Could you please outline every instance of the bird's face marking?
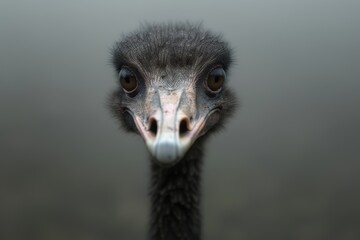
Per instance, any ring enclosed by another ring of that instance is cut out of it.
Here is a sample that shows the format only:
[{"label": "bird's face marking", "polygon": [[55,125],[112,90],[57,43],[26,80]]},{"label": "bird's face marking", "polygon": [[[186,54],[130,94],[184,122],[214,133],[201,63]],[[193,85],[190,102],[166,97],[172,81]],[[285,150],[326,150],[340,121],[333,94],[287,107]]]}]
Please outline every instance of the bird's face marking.
[{"label": "bird's face marking", "polygon": [[[156,70],[149,72],[132,76],[138,83],[138,88],[135,95],[130,92],[121,83],[122,109],[131,116],[138,133],[142,136],[150,152],[159,163],[165,165],[172,165],[181,159],[196,140],[219,122],[222,109],[223,99],[221,86],[218,84],[216,91],[211,90],[211,95],[209,95],[208,78],[213,78],[213,69],[207,73],[198,74],[192,68],[180,68],[169,71],[161,70]],[[126,71],[136,72],[140,73],[140,70],[130,70],[125,66]],[[216,71],[222,70],[219,66]]]}]

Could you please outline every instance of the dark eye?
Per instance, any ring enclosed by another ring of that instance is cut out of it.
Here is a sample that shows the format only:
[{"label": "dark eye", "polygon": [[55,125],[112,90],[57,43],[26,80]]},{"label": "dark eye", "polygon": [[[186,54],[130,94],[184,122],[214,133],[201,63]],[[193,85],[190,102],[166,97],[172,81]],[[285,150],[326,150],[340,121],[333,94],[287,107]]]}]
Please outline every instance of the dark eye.
[{"label": "dark eye", "polygon": [[129,70],[125,68],[122,68],[120,71],[119,75],[120,83],[122,87],[126,93],[132,93],[136,90],[138,86],[138,82],[136,76]]},{"label": "dark eye", "polygon": [[221,68],[217,68],[213,70],[212,70],[208,76],[206,83],[207,88],[212,92],[216,93],[220,91],[224,83],[225,79],[225,71]]}]

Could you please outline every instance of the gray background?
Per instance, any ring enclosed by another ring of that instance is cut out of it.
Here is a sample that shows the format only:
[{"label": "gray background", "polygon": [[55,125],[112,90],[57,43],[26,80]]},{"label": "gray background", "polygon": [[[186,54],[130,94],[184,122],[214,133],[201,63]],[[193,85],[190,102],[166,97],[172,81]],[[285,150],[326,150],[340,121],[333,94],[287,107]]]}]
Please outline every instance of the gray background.
[{"label": "gray background", "polygon": [[105,107],[107,95],[115,86],[115,76],[109,61],[109,49],[121,34],[136,29],[140,23],[158,21],[179,20],[202,21],[205,27],[223,34],[235,51],[236,63],[231,70],[230,83],[240,98],[242,106],[225,130],[211,139],[208,145],[203,175],[203,199],[202,203],[204,239],[241,239],[245,240],[270,239],[360,239],[360,192],[359,188],[360,132],[360,1],[311,0],[295,1],[282,0],[266,1],[130,1],[20,1],[0,0],[0,239],[71,239],[145,239],[147,233],[149,164],[145,147],[140,138],[123,133]]}]

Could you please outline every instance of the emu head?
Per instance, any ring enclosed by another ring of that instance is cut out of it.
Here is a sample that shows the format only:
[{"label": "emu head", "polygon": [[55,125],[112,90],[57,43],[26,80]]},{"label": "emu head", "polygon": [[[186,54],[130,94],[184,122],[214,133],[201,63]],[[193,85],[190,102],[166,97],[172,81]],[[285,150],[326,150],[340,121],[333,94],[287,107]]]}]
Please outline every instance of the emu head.
[{"label": "emu head", "polygon": [[235,98],[227,86],[227,74],[231,61],[231,52],[227,43],[223,41],[221,37],[203,29],[201,25],[192,25],[188,23],[180,23],[176,24],[156,24],[143,26],[137,31],[123,37],[120,41],[116,43],[112,51],[112,61],[118,77],[118,88],[113,92],[110,102],[111,108],[116,117],[120,119],[126,129],[141,135],[154,159],[160,164],[170,166],[181,160],[191,147],[199,138],[218,128],[235,107]]}]

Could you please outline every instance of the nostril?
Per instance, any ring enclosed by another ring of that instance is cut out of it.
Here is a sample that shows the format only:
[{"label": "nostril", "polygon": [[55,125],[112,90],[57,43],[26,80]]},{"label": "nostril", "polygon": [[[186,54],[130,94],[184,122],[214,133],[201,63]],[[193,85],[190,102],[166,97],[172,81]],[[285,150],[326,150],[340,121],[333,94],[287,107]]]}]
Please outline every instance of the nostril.
[{"label": "nostril", "polygon": [[179,129],[180,135],[181,138],[183,136],[190,131],[189,127],[189,123],[190,124],[188,119],[186,118],[187,119],[182,119],[180,123]]},{"label": "nostril", "polygon": [[158,128],[157,121],[153,118],[150,119],[150,124],[149,131],[155,136],[156,136]]}]

